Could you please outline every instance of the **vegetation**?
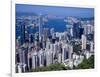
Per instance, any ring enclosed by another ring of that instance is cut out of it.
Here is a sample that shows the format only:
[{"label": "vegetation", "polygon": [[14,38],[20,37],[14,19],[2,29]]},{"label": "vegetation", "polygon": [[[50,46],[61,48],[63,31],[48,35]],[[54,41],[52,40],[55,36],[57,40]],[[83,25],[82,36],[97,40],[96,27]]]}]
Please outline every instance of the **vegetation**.
[{"label": "vegetation", "polygon": [[93,55],[88,59],[84,59],[82,63],[78,65],[75,69],[89,69],[94,68],[94,56]]},{"label": "vegetation", "polygon": [[81,45],[79,44],[75,45],[74,43],[73,48],[73,52],[77,53],[75,54],[80,54],[81,50]]},{"label": "vegetation", "polygon": [[63,64],[57,63],[55,64],[50,64],[49,66],[43,67],[39,67],[35,69],[32,69],[32,73],[33,72],[46,71],[55,71],[60,70],[64,70],[71,69],[69,67],[65,67]]}]

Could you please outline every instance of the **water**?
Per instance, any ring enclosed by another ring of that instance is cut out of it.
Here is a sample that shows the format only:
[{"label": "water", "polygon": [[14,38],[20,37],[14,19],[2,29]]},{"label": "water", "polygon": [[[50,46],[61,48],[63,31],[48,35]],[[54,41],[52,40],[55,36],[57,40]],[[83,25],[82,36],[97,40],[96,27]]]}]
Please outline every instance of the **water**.
[{"label": "water", "polygon": [[[49,19],[48,22],[43,25],[43,28],[50,28],[48,29],[54,28],[55,32],[64,32],[66,27],[66,22],[65,24],[64,19]],[[30,32],[28,33],[33,33],[38,32],[38,27],[36,28],[29,27],[26,29]],[[21,31],[20,30],[20,26],[16,26],[16,37],[18,37],[19,36]]]},{"label": "water", "polygon": [[64,19],[49,19],[47,25],[46,23],[44,27],[46,28],[50,28],[48,29],[53,28],[55,28],[53,29],[57,32],[64,32],[66,27],[66,22],[65,24]]}]

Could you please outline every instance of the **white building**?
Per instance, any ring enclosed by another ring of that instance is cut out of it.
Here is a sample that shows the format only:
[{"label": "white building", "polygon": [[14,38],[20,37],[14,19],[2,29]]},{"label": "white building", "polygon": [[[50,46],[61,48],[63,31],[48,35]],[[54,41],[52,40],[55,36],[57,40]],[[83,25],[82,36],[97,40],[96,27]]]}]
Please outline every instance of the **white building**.
[{"label": "white building", "polygon": [[87,40],[85,35],[82,35],[81,39],[82,41],[82,50],[86,49],[86,46]]},{"label": "white building", "polygon": [[88,34],[92,33],[94,30],[94,29],[93,25],[89,24],[85,24],[84,27],[84,31],[85,35]]},{"label": "white building", "polygon": [[62,61],[62,54],[60,53],[58,53],[58,62],[61,63]]},{"label": "white building", "polygon": [[41,49],[39,52],[38,57],[39,55],[39,65],[40,67],[44,66],[44,51]]},{"label": "white building", "polygon": [[50,50],[47,50],[46,53],[46,64],[47,66],[53,63],[53,54],[54,53],[50,52]]},{"label": "white building", "polygon": [[90,52],[94,52],[94,43],[92,42],[90,42]]},{"label": "white building", "polygon": [[32,67],[34,70],[37,66],[38,59],[37,52],[33,52],[32,55]]},{"label": "white building", "polygon": [[62,47],[62,62],[63,62],[68,59],[72,60],[70,59],[72,59],[73,47],[72,45],[66,44]]},{"label": "white building", "polygon": [[18,70],[18,73],[22,73],[22,67],[19,63],[17,66]]}]

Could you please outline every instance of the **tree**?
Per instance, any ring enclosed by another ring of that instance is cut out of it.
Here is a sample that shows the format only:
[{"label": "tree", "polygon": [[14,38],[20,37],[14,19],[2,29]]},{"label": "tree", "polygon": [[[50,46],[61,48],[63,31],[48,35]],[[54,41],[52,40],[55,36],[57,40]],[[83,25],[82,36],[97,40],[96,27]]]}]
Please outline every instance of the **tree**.
[{"label": "tree", "polygon": [[94,68],[94,55],[93,55],[88,59],[84,59],[82,63],[78,65],[75,69],[89,69]]},{"label": "tree", "polygon": [[51,71],[62,70],[66,70],[71,69],[69,67],[65,67],[64,65],[60,63],[55,63],[57,64],[50,64],[49,66],[43,67],[37,67],[36,69],[32,69],[32,73],[33,72],[46,71]]}]

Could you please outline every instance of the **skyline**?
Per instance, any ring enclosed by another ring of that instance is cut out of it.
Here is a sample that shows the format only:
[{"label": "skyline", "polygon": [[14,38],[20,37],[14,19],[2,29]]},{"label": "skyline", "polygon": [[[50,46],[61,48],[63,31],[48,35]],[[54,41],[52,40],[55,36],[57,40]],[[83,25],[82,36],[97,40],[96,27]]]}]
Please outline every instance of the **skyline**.
[{"label": "skyline", "polygon": [[[25,13],[21,13],[17,18],[17,14],[16,16],[16,36],[18,35],[18,38],[16,38],[15,45],[16,49],[15,62],[16,70],[15,68],[16,73],[34,72],[49,71],[65,70],[84,69],[92,69],[95,67],[94,64],[94,56],[95,58],[94,46],[95,42],[94,41],[94,31],[95,33],[94,26],[95,28],[94,21],[94,12],[92,8],[90,9],[83,8],[57,7],[41,6],[19,5],[21,6],[18,5],[16,9],[17,9],[16,12],[21,12],[23,11]],[[70,17],[70,15],[76,16],[74,17]],[[93,19],[89,18],[89,17],[93,16]],[[83,18],[79,18],[79,16],[81,17]],[[83,17],[87,17],[86,19]],[[51,14],[52,12],[53,14],[53,15]],[[68,15],[68,17],[65,16]],[[50,16],[51,18],[51,19],[49,18]],[[67,18],[62,18],[65,17]],[[18,34],[17,33],[19,33],[19,36]]]},{"label": "skyline", "polygon": [[[83,18],[87,18],[94,17],[94,8],[85,8],[71,7],[64,7],[60,6],[62,7],[57,6],[53,6],[39,5],[35,5],[21,4],[16,4],[16,13],[32,13],[41,14],[39,13],[46,14],[56,15],[63,16],[70,16]],[[75,12],[72,12],[73,11]]]}]

